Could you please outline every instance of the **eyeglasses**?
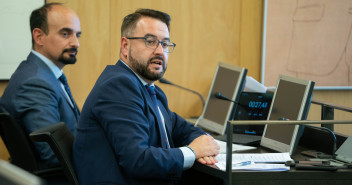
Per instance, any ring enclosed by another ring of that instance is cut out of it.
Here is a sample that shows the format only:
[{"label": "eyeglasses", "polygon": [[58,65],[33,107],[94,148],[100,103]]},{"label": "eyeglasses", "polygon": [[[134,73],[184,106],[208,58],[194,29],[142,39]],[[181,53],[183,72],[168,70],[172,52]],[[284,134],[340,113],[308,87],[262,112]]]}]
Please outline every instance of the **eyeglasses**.
[{"label": "eyeglasses", "polygon": [[172,53],[176,44],[168,41],[160,41],[155,37],[147,36],[145,37],[127,37],[127,39],[145,39],[145,43],[146,47],[153,49],[156,49],[160,43],[162,47],[164,52],[168,53]]}]

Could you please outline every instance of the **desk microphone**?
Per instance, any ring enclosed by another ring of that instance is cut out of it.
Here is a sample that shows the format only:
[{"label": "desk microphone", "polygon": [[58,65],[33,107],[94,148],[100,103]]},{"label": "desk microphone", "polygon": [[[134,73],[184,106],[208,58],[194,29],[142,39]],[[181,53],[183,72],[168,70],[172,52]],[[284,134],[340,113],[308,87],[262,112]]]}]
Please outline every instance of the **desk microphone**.
[{"label": "desk microphone", "polygon": [[[336,155],[335,154],[337,147],[337,140],[336,136],[334,132],[328,128],[324,127],[316,127],[309,125],[305,125],[303,126],[317,129],[324,130],[331,134],[333,141],[332,155]],[[319,156],[318,157],[319,159]]]},{"label": "desk microphone", "polygon": [[162,78],[158,80],[160,81],[158,82],[165,84],[172,85],[185,90],[193,93],[198,95],[199,96],[201,100],[203,105],[203,109],[204,109],[205,103],[205,101],[202,95],[199,93],[190,89],[180,86],[169,81],[164,78]]},{"label": "desk microphone", "polygon": [[235,103],[239,103],[237,102],[232,100],[227,97],[221,93],[219,92],[215,92],[214,95],[215,98],[228,101]]},{"label": "desk microphone", "polygon": [[[336,151],[337,146],[335,145],[337,145],[337,141],[336,136],[334,132],[328,128],[324,127],[316,127],[309,125],[305,125],[302,127],[308,127],[316,129],[324,130],[331,134],[332,136],[333,142],[332,155],[334,155]],[[290,120],[284,117],[280,117],[282,118],[279,118],[279,120],[285,120],[289,121]],[[317,156],[318,158],[320,157],[318,156]]]}]

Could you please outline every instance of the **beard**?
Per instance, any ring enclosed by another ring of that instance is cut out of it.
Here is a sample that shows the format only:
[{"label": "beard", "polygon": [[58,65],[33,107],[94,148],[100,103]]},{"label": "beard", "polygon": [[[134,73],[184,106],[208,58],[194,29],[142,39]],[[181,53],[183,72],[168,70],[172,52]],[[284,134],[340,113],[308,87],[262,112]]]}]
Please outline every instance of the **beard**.
[{"label": "beard", "polygon": [[77,59],[76,58],[76,54],[74,55],[70,55],[67,57],[64,56],[65,52],[76,52],[77,54],[78,49],[76,48],[70,48],[68,49],[64,49],[60,56],[59,56],[58,60],[64,64],[66,65],[67,64],[75,64]]},{"label": "beard", "polygon": [[[137,74],[141,75],[141,77],[151,81],[156,81],[162,78],[167,68],[166,64],[164,60],[161,56],[157,56],[149,59],[146,63],[138,60],[132,57],[131,52],[130,50],[128,58],[133,68]],[[162,65],[163,71],[159,73],[153,72],[148,68],[148,67],[154,59],[157,59],[162,61]]]}]

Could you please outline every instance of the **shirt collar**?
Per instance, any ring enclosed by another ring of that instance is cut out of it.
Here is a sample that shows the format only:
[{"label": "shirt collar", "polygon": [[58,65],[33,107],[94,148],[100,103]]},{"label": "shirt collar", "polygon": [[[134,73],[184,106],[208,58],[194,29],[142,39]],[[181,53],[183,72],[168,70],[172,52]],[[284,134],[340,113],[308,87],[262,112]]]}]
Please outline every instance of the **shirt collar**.
[{"label": "shirt collar", "polygon": [[33,55],[34,54],[42,60],[49,68],[53,73],[57,79],[62,75],[63,71],[56,66],[53,62],[38,52],[37,52],[33,50],[32,51]]},{"label": "shirt collar", "polygon": [[[148,85],[149,87],[149,84],[142,79],[139,75],[127,65],[124,61],[120,59],[120,61],[130,69],[132,70],[130,71],[134,71],[132,72],[137,76],[140,81],[144,86]],[[153,87],[155,86],[153,82],[150,86],[154,86]]]}]

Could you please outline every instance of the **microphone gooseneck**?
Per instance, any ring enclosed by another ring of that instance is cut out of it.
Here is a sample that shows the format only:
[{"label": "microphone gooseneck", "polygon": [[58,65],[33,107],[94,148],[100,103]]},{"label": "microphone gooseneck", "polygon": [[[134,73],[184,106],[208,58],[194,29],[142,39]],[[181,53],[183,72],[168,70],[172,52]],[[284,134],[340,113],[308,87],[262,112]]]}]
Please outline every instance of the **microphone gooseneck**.
[{"label": "microphone gooseneck", "polygon": [[337,147],[337,139],[335,134],[331,129],[324,127],[316,127],[309,125],[304,125],[304,126],[317,129],[324,130],[331,134],[333,140],[332,155],[334,155],[336,151]]},{"label": "microphone gooseneck", "polygon": [[[337,146],[335,145],[337,145],[337,141],[336,136],[334,132],[328,128],[324,127],[316,127],[309,125],[304,125],[304,126],[317,129],[324,130],[331,134],[333,139],[332,155],[334,155],[336,151]],[[280,118],[278,119],[280,120],[289,120],[289,119],[282,117]]]},{"label": "microphone gooseneck", "polygon": [[203,106],[202,106],[204,110],[205,102],[205,101],[202,95],[199,93],[190,89],[180,86],[171,82],[164,78],[162,78],[158,80],[160,81],[158,82],[165,84],[172,85],[176,87],[180,88],[193,93],[199,96],[202,102]]}]

